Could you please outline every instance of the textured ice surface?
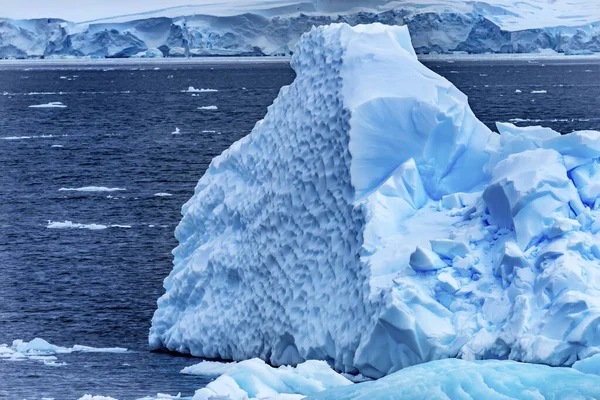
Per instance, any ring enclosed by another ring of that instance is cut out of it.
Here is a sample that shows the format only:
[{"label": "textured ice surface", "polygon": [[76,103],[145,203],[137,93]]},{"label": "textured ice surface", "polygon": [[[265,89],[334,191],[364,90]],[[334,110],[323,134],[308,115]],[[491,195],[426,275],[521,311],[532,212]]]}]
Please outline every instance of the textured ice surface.
[{"label": "textured ice surface", "polygon": [[463,93],[417,61],[406,27],[364,26],[334,25],[313,30],[302,38],[291,62],[298,78],[282,90],[264,118],[251,133],[215,159],[182,209],[183,218],[175,233],[180,244],[174,251],[174,269],[164,283],[166,293],[159,299],[150,334],[150,346],[206,357],[239,360],[258,357],[276,365],[299,363],[307,359],[326,359],[337,370],[379,377],[422,362],[452,357],[475,359],[497,358],[564,366],[600,352],[600,274],[599,186],[595,183],[600,153],[600,133],[587,130],[562,136],[548,128],[498,124],[499,134],[493,133],[474,116]]},{"label": "textured ice surface", "polygon": [[307,398],[317,400],[367,400],[376,399],[399,400],[419,400],[423,399],[436,400],[458,399],[481,400],[495,400],[518,399],[529,400],[552,399],[595,399],[600,398],[599,376],[585,374],[569,368],[554,368],[542,365],[524,364],[511,361],[479,361],[473,362],[454,359],[433,362],[411,367],[378,380],[323,392]]},{"label": "textured ice surface", "polygon": [[252,359],[241,362],[229,369],[226,373],[195,393],[193,400],[225,399],[230,400],[254,400],[262,399],[285,400],[297,400],[309,395],[333,388],[351,385],[353,383],[331,369],[328,364],[322,361],[308,361],[295,367],[283,366],[275,369],[267,365],[261,360]]}]

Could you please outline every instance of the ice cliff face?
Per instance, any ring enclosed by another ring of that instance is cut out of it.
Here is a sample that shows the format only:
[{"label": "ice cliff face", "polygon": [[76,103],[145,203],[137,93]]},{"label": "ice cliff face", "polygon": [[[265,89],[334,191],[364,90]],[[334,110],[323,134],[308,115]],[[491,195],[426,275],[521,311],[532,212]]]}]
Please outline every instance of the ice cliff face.
[{"label": "ice cliff face", "polygon": [[96,57],[129,57],[145,55],[147,49],[159,49],[164,56],[247,55],[288,55],[302,34],[312,27],[336,23],[345,23],[353,25],[377,22],[389,25],[407,25],[412,35],[416,53],[445,53],[452,52],[487,53],[525,53],[548,50],[566,53],[600,52],[600,6],[586,4],[586,16],[571,16],[571,10],[584,6],[577,0],[567,0],[571,3],[550,6],[541,0],[531,0],[514,4],[505,0],[490,0],[486,2],[457,2],[420,0],[409,4],[379,0],[367,1],[338,1],[294,3],[286,2],[279,7],[271,2],[269,8],[261,9],[258,4],[242,6],[227,11],[207,6],[173,8],[154,13],[77,24],[54,19],[24,20],[0,19],[0,58],[85,56]]},{"label": "ice cliff face", "polygon": [[252,132],[214,160],[183,210],[183,218],[175,233],[180,244],[174,251],[174,269],[165,282],[166,293],[159,299],[150,334],[150,346],[206,357],[240,360],[257,356],[275,365],[297,363],[307,359],[323,359],[339,370],[379,377],[418,363],[450,357],[473,359],[497,358],[565,366],[600,351],[600,287],[599,184],[600,132],[583,131],[563,135],[541,127],[519,128],[509,124],[498,124],[499,136],[475,118],[463,93],[418,62],[406,27],[389,27],[381,24],[350,26],[341,24],[312,30],[302,38],[291,61],[298,78],[284,89]]}]

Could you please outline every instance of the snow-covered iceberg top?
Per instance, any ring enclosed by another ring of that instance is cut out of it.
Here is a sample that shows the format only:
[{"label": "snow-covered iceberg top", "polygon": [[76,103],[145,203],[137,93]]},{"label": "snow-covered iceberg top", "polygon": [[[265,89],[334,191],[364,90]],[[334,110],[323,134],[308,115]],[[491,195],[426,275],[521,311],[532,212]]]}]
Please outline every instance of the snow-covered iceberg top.
[{"label": "snow-covered iceberg top", "polygon": [[282,89],[263,121],[258,122],[252,133],[215,158],[182,211],[183,219],[175,232],[180,244],[174,251],[174,269],[164,283],[166,293],[159,299],[149,338],[151,346],[211,358],[237,360],[258,357],[275,365],[299,363],[308,359],[323,359],[339,370],[378,378],[414,364],[451,357],[471,359],[497,358],[566,366],[600,351],[600,276],[597,268],[600,257],[599,183],[600,133],[588,131],[563,135],[541,127],[522,128],[499,123],[500,135],[492,132],[474,116],[463,93],[417,61],[407,29],[377,24],[353,27],[339,24],[313,30],[302,37],[292,60],[297,80]]}]

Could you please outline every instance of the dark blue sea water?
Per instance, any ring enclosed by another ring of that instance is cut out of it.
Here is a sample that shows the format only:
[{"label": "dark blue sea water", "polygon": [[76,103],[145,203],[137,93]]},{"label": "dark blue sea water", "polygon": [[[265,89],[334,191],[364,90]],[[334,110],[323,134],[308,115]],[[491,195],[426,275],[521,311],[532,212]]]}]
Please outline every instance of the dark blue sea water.
[{"label": "dark blue sea water", "polygon": [[[64,366],[48,366],[38,361],[0,361],[0,398],[15,399],[76,399],[87,393],[130,399],[162,393],[190,395],[208,382],[208,378],[184,376],[178,371],[199,360],[167,354],[150,353],[147,348],[147,335],[157,298],[162,294],[162,281],[171,270],[171,249],[177,245],[172,233],[180,218],[180,207],[193,194],[194,186],[214,157],[251,130],[255,122],[262,118],[281,86],[292,82],[294,75],[287,64],[146,64],[134,65],[0,65],[0,344],[40,337],[60,346],[126,347],[136,352],[129,354],[73,354],[57,356]],[[525,119],[519,125],[541,124],[566,132],[578,129],[600,129],[600,65],[584,63],[470,62],[430,62],[426,65],[447,77],[469,96],[473,110],[491,128],[496,120]],[[108,229],[54,229],[49,222],[105,225]],[[64,191],[88,186],[126,189],[112,192]],[[181,92],[191,86],[219,90],[195,95]],[[67,108],[32,108],[28,107],[51,102],[62,102]],[[201,110],[197,107],[216,105],[219,110]],[[547,90],[542,94],[532,94],[533,90]]]}]

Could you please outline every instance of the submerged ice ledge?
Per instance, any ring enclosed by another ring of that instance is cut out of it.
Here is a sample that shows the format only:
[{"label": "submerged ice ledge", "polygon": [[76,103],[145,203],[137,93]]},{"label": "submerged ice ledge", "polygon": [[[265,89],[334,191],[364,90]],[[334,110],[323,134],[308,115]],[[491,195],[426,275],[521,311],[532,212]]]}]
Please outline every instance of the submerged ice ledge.
[{"label": "submerged ice ledge", "polygon": [[309,359],[324,359],[337,370],[377,378],[422,362],[455,357],[469,360],[495,358],[565,366],[600,352],[600,338],[595,333],[600,323],[600,253],[599,184],[600,132],[582,131],[563,135],[542,127],[518,128],[511,124],[498,124],[499,134],[493,133],[471,113],[465,94],[417,61],[407,29],[376,24],[360,26],[336,25],[312,30],[301,39],[291,63],[298,77],[284,89],[252,132],[214,160],[183,209],[183,218],[175,233],[180,244],[174,251],[174,269],[164,283],[166,293],[159,299],[150,334],[150,346],[211,358],[238,360],[258,357],[274,365],[297,364]]}]

